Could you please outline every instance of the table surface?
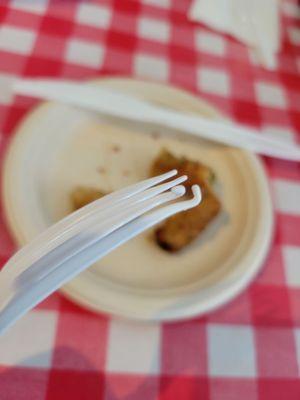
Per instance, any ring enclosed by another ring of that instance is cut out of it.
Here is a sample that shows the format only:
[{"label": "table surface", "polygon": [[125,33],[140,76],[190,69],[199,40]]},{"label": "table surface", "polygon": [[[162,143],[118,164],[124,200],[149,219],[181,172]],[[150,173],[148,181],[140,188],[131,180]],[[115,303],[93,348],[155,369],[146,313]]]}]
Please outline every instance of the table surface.
[{"label": "table surface", "polygon": [[[0,400],[75,400],[158,399],[249,400],[300,399],[300,164],[266,159],[264,163],[269,177],[275,205],[276,223],[274,242],[262,272],[248,290],[227,306],[202,318],[171,324],[139,324],[90,313],[73,304],[58,294],[54,294],[28,314],[0,339]],[[136,1],[114,0],[84,1],[32,0],[2,0],[0,4],[0,149],[2,158],[15,126],[35,102],[12,94],[11,88],[16,76],[46,76],[82,79],[108,75],[134,76],[172,84],[197,94],[219,108],[235,121],[259,127],[266,134],[297,143],[300,137],[300,13],[294,0],[283,4],[283,49],[280,54],[278,70],[271,72],[260,67],[251,51],[235,40],[188,21],[186,15],[191,2],[187,0],[150,0]],[[0,213],[0,260],[3,265],[14,251],[14,243],[5,227],[4,216]]]}]

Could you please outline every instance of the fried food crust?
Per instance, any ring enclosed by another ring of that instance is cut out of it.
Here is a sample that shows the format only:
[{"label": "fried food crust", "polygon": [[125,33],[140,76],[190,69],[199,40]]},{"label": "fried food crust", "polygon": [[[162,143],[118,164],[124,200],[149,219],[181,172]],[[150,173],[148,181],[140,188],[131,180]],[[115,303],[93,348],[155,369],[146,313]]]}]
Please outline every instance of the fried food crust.
[{"label": "fried food crust", "polygon": [[155,160],[151,169],[151,175],[155,176],[166,172],[173,169],[177,169],[179,175],[187,175],[189,179],[184,184],[188,191],[194,183],[200,185],[202,192],[203,199],[200,205],[190,210],[185,211],[175,215],[166,220],[155,232],[155,238],[160,247],[171,252],[179,251],[193,241],[219,213],[221,209],[221,204],[219,200],[212,190],[211,185],[215,178],[212,170],[208,167],[198,162],[182,157],[178,158],[166,150],[163,150]]}]

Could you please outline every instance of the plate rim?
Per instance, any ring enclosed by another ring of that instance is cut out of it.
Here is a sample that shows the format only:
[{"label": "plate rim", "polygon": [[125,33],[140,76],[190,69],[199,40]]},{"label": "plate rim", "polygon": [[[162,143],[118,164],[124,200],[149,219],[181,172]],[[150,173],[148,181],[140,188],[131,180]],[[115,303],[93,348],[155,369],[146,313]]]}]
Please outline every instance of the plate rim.
[{"label": "plate rim", "polygon": [[[82,293],[81,294],[73,287],[71,281],[59,290],[68,298],[80,305],[93,311],[110,314],[116,316],[137,320],[152,321],[165,321],[180,320],[202,315],[212,311],[229,302],[246,288],[255,277],[263,265],[272,241],[274,230],[274,214],[269,186],[269,181],[265,172],[262,162],[259,157],[245,150],[239,150],[248,159],[260,181],[259,186],[264,190],[265,204],[265,210],[268,214],[264,237],[265,241],[260,250],[259,261],[256,262],[255,268],[249,268],[249,276],[244,276],[244,280],[238,281],[239,285],[233,290],[232,288],[230,295],[218,297],[218,301],[212,302],[210,306],[200,306],[196,307],[196,303],[189,307],[185,306],[185,310],[189,310],[179,315],[143,315],[140,313],[137,315],[133,315],[132,311],[125,312],[113,308],[96,305],[92,302]],[[37,115],[46,106],[53,102],[42,102],[31,109],[21,120],[16,128],[5,153],[2,171],[2,194],[4,214],[7,221],[8,227],[18,245],[23,245],[26,241],[18,230],[17,223],[13,221],[13,217],[9,211],[7,192],[9,166],[13,162],[14,150],[17,141],[21,140],[24,135],[24,125]],[[200,103],[208,110],[217,117],[223,117],[220,111],[204,99],[198,97],[194,94],[174,86],[129,78],[110,77],[106,78],[93,80],[93,82],[101,84],[108,84],[112,82],[129,84],[133,83],[150,84],[160,87],[165,87],[179,92]]]}]

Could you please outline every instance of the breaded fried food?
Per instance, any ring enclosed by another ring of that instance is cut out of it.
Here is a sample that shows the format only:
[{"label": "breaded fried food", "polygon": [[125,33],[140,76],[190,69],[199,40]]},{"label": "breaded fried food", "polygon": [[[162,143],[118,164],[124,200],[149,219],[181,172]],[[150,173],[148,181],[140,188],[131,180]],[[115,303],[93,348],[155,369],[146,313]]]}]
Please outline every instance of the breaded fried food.
[{"label": "breaded fried food", "polygon": [[106,195],[106,193],[98,189],[96,189],[92,187],[79,186],[73,190],[71,194],[71,199],[72,207],[74,211],[88,204],[93,201],[98,199]]},{"label": "breaded fried food", "polygon": [[162,150],[154,162],[151,169],[151,175],[158,175],[173,169],[177,169],[179,175],[188,175],[188,180],[184,184],[188,191],[192,185],[197,184],[201,187],[203,198],[201,204],[194,208],[175,215],[166,220],[155,232],[155,238],[160,247],[166,250],[173,252],[179,251],[193,241],[219,213],[221,209],[221,203],[213,191],[211,186],[215,178],[213,171],[208,167],[198,162],[190,160],[184,157],[178,158],[166,150]]}]

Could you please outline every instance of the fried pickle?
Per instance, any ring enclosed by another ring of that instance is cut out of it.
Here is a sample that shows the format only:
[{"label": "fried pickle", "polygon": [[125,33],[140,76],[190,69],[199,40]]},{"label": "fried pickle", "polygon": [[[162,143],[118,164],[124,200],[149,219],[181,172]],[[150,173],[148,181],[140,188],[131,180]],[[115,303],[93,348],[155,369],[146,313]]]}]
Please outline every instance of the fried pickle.
[{"label": "fried pickle", "polygon": [[154,161],[151,170],[151,175],[155,176],[166,172],[173,169],[177,169],[179,175],[187,175],[188,179],[184,184],[189,192],[192,185],[196,184],[200,185],[202,192],[202,202],[196,207],[190,210],[184,211],[169,218],[155,230],[155,238],[160,247],[171,252],[175,252],[180,250],[193,241],[219,213],[221,209],[221,204],[219,200],[212,190],[211,185],[215,178],[213,171],[208,167],[198,162],[190,160],[184,157],[178,158],[166,150],[163,150]]}]

